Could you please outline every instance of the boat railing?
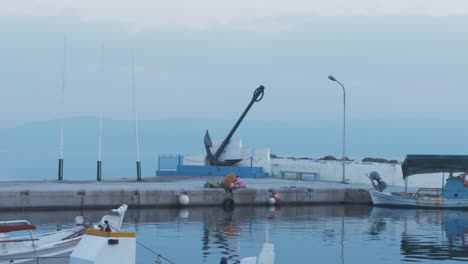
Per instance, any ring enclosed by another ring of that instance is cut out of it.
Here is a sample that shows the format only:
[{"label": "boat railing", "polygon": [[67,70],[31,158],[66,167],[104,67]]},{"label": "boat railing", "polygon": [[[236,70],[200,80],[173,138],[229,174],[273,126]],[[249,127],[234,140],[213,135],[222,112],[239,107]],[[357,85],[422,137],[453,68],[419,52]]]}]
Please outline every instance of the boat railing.
[{"label": "boat railing", "polygon": [[417,192],[414,194],[413,198],[416,199],[425,199],[423,198],[432,199],[440,199],[442,198],[443,190],[442,188],[419,188]]},{"label": "boat railing", "polygon": [[57,263],[68,263],[65,261],[69,260],[69,256],[49,256],[45,257],[8,257],[4,258],[0,257],[0,263],[6,263],[3,261],[8,261],[8,263],[15,263],[17,262],[22,263],[24,262],[32,264],[36,264]]},{"label": "boat railing", "polygon": [[40,239],[36,238],[29,238],[15,239],[11,239],[10,238],[6,239],[0,240],[0,243],[4,243],[19,242],[33,241],[37,241]]}]

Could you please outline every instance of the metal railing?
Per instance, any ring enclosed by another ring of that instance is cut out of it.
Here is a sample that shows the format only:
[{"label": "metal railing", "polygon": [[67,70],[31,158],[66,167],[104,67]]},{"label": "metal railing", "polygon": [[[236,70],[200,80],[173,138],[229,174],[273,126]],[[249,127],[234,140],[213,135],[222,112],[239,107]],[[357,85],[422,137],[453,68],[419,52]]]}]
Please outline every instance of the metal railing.
[{"label": "metal railing", "polygon": [[435,199],[443,199],[442,195],[443,193],[443,189],[441,188],[419,188],[417,192],[414,194],[413,198],[416,199],[426,198]]},{"label": "metal railing", "polygon": [[18,257],[4,258],[0,258],[0,263],[12,263],[21,262],[21,263],[25,262],[31,264],[65,264],[69,263],[69,256],[58,256],[56,257],[24,257],[22,258]]},{"label": "metal railing", "polygon": [[178,165],[182,165],[183,163],[183,156],[181,155],[161,154],[158,157],[158,170],[163,171],[163,170],[170,171],[174,171],[176,170]]}]

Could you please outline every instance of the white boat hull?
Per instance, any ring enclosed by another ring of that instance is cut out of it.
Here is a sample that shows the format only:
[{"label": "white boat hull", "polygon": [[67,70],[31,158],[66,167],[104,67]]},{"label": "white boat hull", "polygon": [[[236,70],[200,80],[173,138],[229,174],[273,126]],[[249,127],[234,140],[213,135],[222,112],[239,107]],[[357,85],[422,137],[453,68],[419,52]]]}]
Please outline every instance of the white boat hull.
[{"label": "white boat hull", "polygon": [[34,241],[34,247],[31,241],[19,242],[0,242],[0,244],[3,244],[0,253],[0,264],[13,263],[36,263],[38,258],[45,263],[47,263],[47,258],[66,257],[70,255],[73,249],[78,243],[82,236],[80,235],[73,238],[63,239],[68,235],[78,231],[81,228],[77,228],[73,229],[67,230],[51,234],[41,235],[35,237],[39,240]]},{"label": "white boat hull", "polygon": [[[69,229],[35,235],[31,232],[36,228],[31,228],[29,221],[23,220],[16,220],[12,221],[6,221],[0,222],[0,224],[7,233],[0,233],[0,264],[23,263],[50,263],[58,257],[68,257],[79,242],[85,232],[85,228],[83,224]],[[105,215],[97,226],[92,227],[97,230],[108,229],[114,231],[120,231],[124,216],[128,206],[125,204],[117,209],[111,209],[119,215]],[[9,233],[15,231],[23,231],[30,230],[30,236],[10,236]]]},{"label": "white boat hull", "polygon": [[369,192],[374,205],[405,207],[433,208],[468,208],[468,199],[445,199],[441,198],[437,199],[416,199],[411,197],[395,195],[387,193],[370,190]]}]

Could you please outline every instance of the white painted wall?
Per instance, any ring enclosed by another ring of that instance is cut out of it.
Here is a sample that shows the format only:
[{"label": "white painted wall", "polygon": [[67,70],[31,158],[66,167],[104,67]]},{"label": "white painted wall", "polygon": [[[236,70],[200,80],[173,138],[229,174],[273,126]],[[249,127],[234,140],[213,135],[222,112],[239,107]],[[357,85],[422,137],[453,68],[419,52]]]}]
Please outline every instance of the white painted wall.
[{"label": "white painted wall", "polygon": [[[243,152],[242,141],[239,139],[231,139],[219,156],[218,160],[222,161],[229,160],[241,159],[242,157]],[[214,155],[217,150],[221,145],[223,141],[212,141],[213,145],[211,149],[212,154]]]},{"label": "white painted wall", "polygon": [[[252,166],[259,167],[263,167],[264,171],[274,177],[281,177],[280,171],[314,172],[319,174],[319,180],[324,181],[342,182],[342,161],[332,161],[297,159],[287,158],[270,158],[270,149],[254,149],[256,150],[242,149],[242,140],[233,140],[226,148],[222,155],[223,158],[238,158],[243,160],[236,165],[239,166],[250,167],[252,158]],[[399,186],[404,187],[405,183],[402,176],[401,164],[378,163],[374,162],[347,161],[345,167],[345,178],[348,183],[371,185],[370,181],[366,175],[373,171],[377,171],[385,182],[390,186]],[[443,179],[442,174],[436,175],[421,174],[412,176],[408,178],[408,187],[441,187]],[[183,165],[206,165],[205,155],[184,155]],[[212,150],[214,153],[221,142],[214,142]],[[293,178],[294,174],[287,174],[286,177]]]},{"label": "white painted wall", "polygon": [[[235,165],[237,166],[250,167],[252,162],[252,166],[257,167],[263,167],[265,173],[271,174],[271,168],[270,149],[258,149],[252,150],[246,149],[242,149],[239,157],[243,160]],[[184,154],[183,165],[207,165],[205,159],[205,155],[200,155]]]},{"label": "white painted wall", "polygon": [[[273,177],[281,177],[280,171],[288,171],[315,172],[320,174],[320,181],[329,181],[342,182],[342,161],[336,161],[309,160],[297,159],[274,158],[271,161],[271,171]],[[376,163],[372,162],[348,161],[345,166],[345,177],[349,183],[370,185],[370,181],[366,175],[373,171],[377,171],[385,182],[390,186],[404,186],[405,184],[402,175],[401,164]],[[441,187],[442,181],[442,175],[434,175],[422,174],[409,177],[408,184],[409,187]],[[292,177],[292,173],[286,176]]]}]

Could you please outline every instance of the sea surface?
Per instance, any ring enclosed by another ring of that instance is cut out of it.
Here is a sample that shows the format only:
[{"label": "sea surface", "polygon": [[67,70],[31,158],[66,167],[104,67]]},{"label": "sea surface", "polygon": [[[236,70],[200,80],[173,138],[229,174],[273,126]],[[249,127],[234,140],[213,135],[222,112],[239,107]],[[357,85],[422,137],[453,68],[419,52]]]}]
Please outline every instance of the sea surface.
[{"label": "sea surface", "polygon": [[[237,207],[232,211],[225,211],[220,207],[180,209],[149,209],[135,210],[131,208],[126,215],[123,230],[137,232],[137,264],[155,263],[160,253],[160,263],[203,263],[218,264],[222,256],[228,258],[228,263],[240,263],[242,258],[258,256],[264,246],[274,246],[274,264],[301,263],[449,263],[468,261],[468,211],[420,210],[383,208],[368,206],[338,206],[276,207]],[[74,224],[73,220],[76,215],[84,215],[88,221],[97,222],[106,211],[92,211],[35,212],[0,212],[0,219],[4,220],[19,219],[27,219],[37,224],[39,230],[48,231]],[[48,263],[42,259],[40,263]]]}]

